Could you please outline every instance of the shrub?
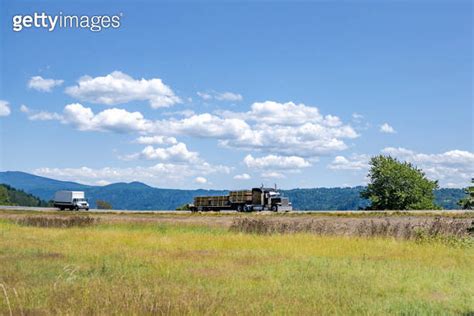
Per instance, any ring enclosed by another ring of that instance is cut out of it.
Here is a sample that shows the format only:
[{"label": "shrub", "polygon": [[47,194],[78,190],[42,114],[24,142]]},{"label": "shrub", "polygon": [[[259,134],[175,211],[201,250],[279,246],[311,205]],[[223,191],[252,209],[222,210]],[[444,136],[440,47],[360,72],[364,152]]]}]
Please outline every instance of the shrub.
[{"label": "shrub", "polygon": [[184,204],[176,208],[176,210],[190,210],[189,204]]},{"label": "shrub", "polygon": [[469,235],[469,224],[461,220],[437,217],[433,220],[428,220],[421,223],[407,223],[403,224],[399,223],[392,223],[387,220],[384,222],[365,221],[358,225],[356,229],[356,234],[359,236],[374,237],[394,237],[406,239],[416,239],[422,235],[429,237],[446,236],[461,237],[465,237]]},{"label": "shrub", "polygon": [[96,203],[98,209],[112,209],[112,205],[109,203],[103,200],[97,200]]},{"label": "shrub", "polygon": [[43,227],[52,227],[63,228],[78,227],[91,226],[99,220],[89,216],[76,216],[60,217],[38,216],[28,216],[18,219],[16,222],[20,225],[26,226]]},{"label": "shrub", "polygon": [[463,220],[437,217],[433,220],[427,220],[423,222],[405,223],[387,220],[383,221],[365,220],[355,225],[355,227],[348,226],[338,227],[333,223],[321,221],[297,221],[289,222],[273,220],[242,218],[238,218],[234,220],[230,227],[230,231],[257,234],[278,234],[301,233],[311,233],[321,235],[353,235],[363,237],[381,237],[414,240],[418,242],[435,241],[439,241],[451,245],[474,246],[474,238],[470,235],[474,233],[474,222],[471,224]]},{"label": "shrub", "polygon": [[292,222],[272,221],[261,219],[240,218],[234,220],[230,227],[230,231],[239,232],[261,234],[273,234],[278,233],[280,234],[289,233],[308,232],[321,235],[326,235],[335,234],[335,229],[334,227],[323,222],[315,221],[310,221],[300,222],[296,221]]}]

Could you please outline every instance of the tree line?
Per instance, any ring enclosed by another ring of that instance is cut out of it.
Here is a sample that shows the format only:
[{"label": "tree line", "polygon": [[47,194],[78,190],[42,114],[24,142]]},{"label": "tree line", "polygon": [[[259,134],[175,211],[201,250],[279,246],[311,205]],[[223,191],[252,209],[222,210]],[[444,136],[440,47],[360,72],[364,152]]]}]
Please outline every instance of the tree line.
[{"label": "tree line", "polygon": [[33,195],[27,193],[22,190],[19,190],[5,184],[0,184],[0,205],[23,206],[41,207],[45,207],[52,206],[52,202],[44,201]]}]

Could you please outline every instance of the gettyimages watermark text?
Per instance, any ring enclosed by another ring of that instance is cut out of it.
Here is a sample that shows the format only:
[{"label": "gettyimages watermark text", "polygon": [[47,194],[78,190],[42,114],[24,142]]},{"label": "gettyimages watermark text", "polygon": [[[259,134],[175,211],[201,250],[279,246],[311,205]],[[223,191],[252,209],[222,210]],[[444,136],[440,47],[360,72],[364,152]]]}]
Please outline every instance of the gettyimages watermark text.
[{"label": "gettyimages watermark text", "polygon": [[25,15],[14,15],[12,18],[12,28],[14,32],[19,32],[29,28],[45,29],[51,32],[57,29],[86,29],[95,32],[99,32],[105,29],[110,29],[108,28],[116,29],[121,26],[121,19],[123,15],[122,13],[115,15],[77,15],[63,14],[63,12],[59,12],[59,14],[51,15],[44,12],[39,13],[35,12],[33,14]]}]

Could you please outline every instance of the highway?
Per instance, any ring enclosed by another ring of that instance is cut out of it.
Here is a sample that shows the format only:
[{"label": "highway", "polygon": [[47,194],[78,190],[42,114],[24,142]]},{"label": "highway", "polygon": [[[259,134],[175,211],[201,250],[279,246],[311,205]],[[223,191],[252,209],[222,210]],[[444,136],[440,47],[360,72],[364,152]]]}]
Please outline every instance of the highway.
[{"label": "highway", "polygon": [[[163,214],[178,213],[180,214],[185,213],[192,213],[189,211],[163,210],[122,210],[100,209],[89,209],[88,211],[80,210],[81,212],[100,213],[158,213]],[[76,211],[67,210],[61,211],[57,208],[51,207],[37,207],[15,206],[6,206],[0,205],[0,210],[24,211],[45,212],[76,212]]]},{"label": "highway", "polygon": [[[162,214],[190,214],[190,211],[162,210],[115,210],[93,209],[86,212],[94,213],[139,213]],[[61,211],[57,208],[49,207],[36,207],[14,206],[6,206],[0,205],[0,211],[4,210],[32,212],[69,212],[73,213],[74,211],[64,210],[66,211]],[[367,210],[324,210],[302,211],[294,210],[286,213],[294,214],[311,213],[364,213],[377,212],[392,213],[397,211],[370,210],[366,211]],[[436,210],[412,210],[403,212],[418,213],[432,213],[436,214],[441,212],[446,213],[464,213],[468,212],[474,214],[474,210],[442,210],[444,211]],[[224,210],[219,212],[225,214],[234,213],[238,213],[235,211]],[[274,212],[266,211],[264,213],[272,213]],[[214,213],[213,211],[208,213]],[[83,209],[82,212],[85,212]]]}]

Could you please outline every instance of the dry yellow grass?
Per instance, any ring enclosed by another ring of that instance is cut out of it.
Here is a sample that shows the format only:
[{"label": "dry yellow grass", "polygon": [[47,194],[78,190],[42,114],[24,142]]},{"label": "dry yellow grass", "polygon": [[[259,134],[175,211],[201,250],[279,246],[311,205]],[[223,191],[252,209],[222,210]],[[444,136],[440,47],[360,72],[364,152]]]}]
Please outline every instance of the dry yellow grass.
[{"label": "dry yellow grass", "polygon": [[0,282],[6,290],[0,290],[0,313],[27,314],[276,314],[427,314],[462,314],[474,311],[474,273],[472,267],[474,252],[472,248],[454,248],[436,242],[419,244],[409,241],[340,237],[324,237],[307,234],[278,235],[264,236],[229,232],[225,229],[194,226],[137,223],[107,224],[76,228],[49,228],[25,227],[3,220],[0,224]]}]

